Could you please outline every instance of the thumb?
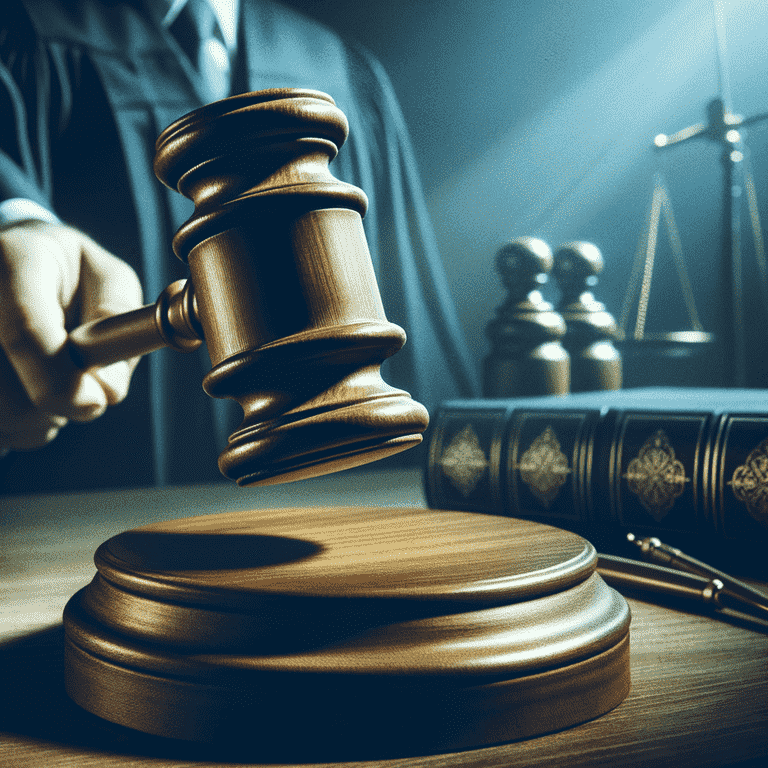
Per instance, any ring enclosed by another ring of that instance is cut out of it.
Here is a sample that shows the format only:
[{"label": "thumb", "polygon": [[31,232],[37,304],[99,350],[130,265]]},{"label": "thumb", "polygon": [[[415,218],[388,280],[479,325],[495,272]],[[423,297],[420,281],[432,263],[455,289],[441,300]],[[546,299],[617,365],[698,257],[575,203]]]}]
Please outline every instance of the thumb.
[{"label": "thumb", "polygon": [[[137,275],[129,265],[113,255],[89,238],[85,238],[83,243],[80,278],[81,312],[81,322],[85,323],[142,307],[142,288]],[[90,369],[89,373],[99,382],[108,404],[113,405],[123,400],[127,394],[133,372],[140,358],[136,357],[125,361],[120,361],[103,367]]]}]

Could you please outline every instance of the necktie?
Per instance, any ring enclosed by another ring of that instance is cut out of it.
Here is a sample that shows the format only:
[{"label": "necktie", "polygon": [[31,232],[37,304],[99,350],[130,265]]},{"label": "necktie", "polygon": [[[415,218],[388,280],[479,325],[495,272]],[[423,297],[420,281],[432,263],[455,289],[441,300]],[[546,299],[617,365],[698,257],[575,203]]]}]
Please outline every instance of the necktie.
[{"label": "necktie", "polygon": [[230,64],[226,45],[214,11],[206,0],[189,0],[170,25],[169,29],[199,74],[202,86],[204,100],[211,102],[225,97],[229,94],[230,84]]}]

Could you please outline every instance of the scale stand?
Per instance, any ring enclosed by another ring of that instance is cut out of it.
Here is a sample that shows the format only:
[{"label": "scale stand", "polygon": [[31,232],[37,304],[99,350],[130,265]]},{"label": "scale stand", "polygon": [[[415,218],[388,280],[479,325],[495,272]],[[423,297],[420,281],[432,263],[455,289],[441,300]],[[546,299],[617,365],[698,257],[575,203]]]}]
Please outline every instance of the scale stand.
[{"label": "scale stand", "polygon": [[[724,228],[720,278],[723,289],[723,299],[717,324],[719,341],[723,356],[724,370],[729,378],[724,383],[740,388],[746,385],[746,342],[745,333],[741,238],[741,192],[746,189],[757,258],[764,281],[766,271],[764,250],[754,183],[750,172],[743,167],[746,151],[742,135],[736,126],[743,127],[768,119],[768,113],[762,113],[746,119],[729,111],[721,97],[709,102],[707,108],[708,122],[687,127],[670,136],[659,134],[654,141],[656,147],[661,150],[686,141],[701,138],[718,143],[722,147]],[[763,286],[764,293],[768,294],[768,290]]]},{"label": "scale stand", "polygon": [[724,229],[720,276],[724,297],[716,323],[718,345],[722,351],[724,370],[724,384],[735,387],[746,386],[746,352],[741,241],[741,204],[742,186],[746,189],[758,264],[760,269],[765,302],[768,306],[767,272],[755,190],[751,174],[743,168],[746,152],[741,129],[768,119],[768,113],[762,113],[746,118],[735,114],[730,106],[729,86],[727,80],[725,32],[722,5],[714,1],[713,6],[719,88],[720,95],[707,104],[707,122],[695,124],[682,129],[671,135],[660,134],[655,137],[654,144],[660,150],[694,139],[704,139],[719,144],[722,148]]}]

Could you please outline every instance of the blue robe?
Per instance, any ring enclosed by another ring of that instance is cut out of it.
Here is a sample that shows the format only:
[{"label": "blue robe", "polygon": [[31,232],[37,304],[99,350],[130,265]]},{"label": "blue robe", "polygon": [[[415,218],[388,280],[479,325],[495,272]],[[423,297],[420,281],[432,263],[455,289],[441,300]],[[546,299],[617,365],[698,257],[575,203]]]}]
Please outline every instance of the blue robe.
[{"label": "blue robe", "polygon": [[[168,124],[201,104],[198,78],[149,1],[10,0],[0,15],[0,199],[24,197],[36,200],[131,264],[141,277],[146,301],[153,301],[167,284],[186,275],[185,266],[172,255],[170,243],[176,228],[191,214],[191,202],[164,188],[152,174],[154,139]],[[329,93],[349,118],[350,138],[331,167],[335,176],[363,188],[371,202],[364,224],[388,319],[405,328],[409,339],[404,349],[384,365],[385,380],[406,390],[430,408],[444,398],[476,396],[479,390],[471,358],[464,344],[429,223],[404,121],[392,89],[381,65],[364,50],[344,42],[330,30],[270,1],[241,0],[239,52],[233,71],[233,92],[279,87],[310,87]],[[0,477],[6,493],[209,481],[220,478],[215,459],[240,418],[229,401],[213,401],[202,392],[201,379],[210,367],[204,350],[189,356],[166,349],[145,357],[137,369],[128,399],[89,425],[69,424],[49,446],[34,452],[11,455]]]}]

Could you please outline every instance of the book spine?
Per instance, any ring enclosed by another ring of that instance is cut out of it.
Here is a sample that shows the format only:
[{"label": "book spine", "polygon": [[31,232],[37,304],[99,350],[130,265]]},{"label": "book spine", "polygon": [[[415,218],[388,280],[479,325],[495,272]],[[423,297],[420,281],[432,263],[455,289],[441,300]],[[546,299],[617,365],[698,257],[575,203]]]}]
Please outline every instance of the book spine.
[{"label": "book spine", "polygon": [[481,401],[469,401],[458,406],[440,408],[430,433],[425,476],[425,494],[430,507],[482,512],[557,522],[585,523],[592,518],[590,494],[595,450],[595,431],[600,419],[600,409],[542,409],[528,410],[505,406],[501,400],[486,405]]},{"label": "book spine", "polygon": [[610,455],[607,468],[595,468],[601,477],[607,477],[609,505],[600,505],[598,499],[592,500],[606,524],[641,533],[653,532],[661,536],[667,532],[706,533],[711,524],[706,514],[706,503],[711,487],[712,438],[720,418],[709,412],[688,412],[682,413],[618,410],[613,413],[612,433],[606,432],[604,438]]},{"label": "book spine", "polygon": [[468,401],[439,409],[430,434],[425,473],[425,494],[430,507],[482,512],[532,519],[566,528],[618,529],[662,536],[669,531],[710,535],[736,540],[768,538],[768,416],[720,414],[709,412],[659,412],[627,409],[515,408],[512,401]]},{"label": "book spine", "polygon": [[502,469],[507,451],[506,428],[513,409],[503,406],[486,406],[480,401],[467,401],[466,405],[455,408],[441,408],[432,422],[429,433],[424,485],[427,502],[430,507],[499,514],[509,514],[502,495]]},{"label": "book spine", "polygon": [[706,516],[710,526],[723,538],[732,540],[751,541],[761,547],[762,559],[765,563],[765,547],[760,543],[768,540],[768,414],[734,414],[722,416],[712,443],[711,460],[708,468],[710,480],[704,500]]}]

